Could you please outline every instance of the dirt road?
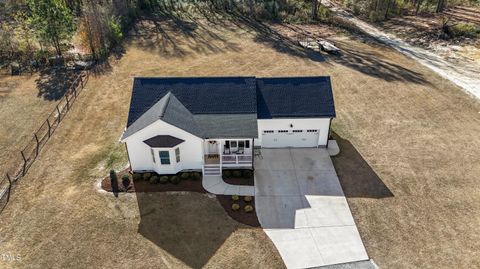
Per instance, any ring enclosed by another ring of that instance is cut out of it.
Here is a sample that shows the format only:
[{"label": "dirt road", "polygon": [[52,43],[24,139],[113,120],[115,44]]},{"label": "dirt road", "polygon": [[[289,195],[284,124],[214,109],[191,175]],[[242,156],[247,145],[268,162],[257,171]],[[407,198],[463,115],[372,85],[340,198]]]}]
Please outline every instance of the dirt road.
[{"label": "dirt road", "polygon": [[478,70],[480,70],[480,66],[472,63],[454,63],[447,60],[438,55],[419,47],[413,46],[400,39],[393,35],[388,34],[369,24],[355,17],[347,11],[328,0],[322,0],[322,4],[324,5],[334,12],[336,16],[355,24],[360,29],[371,36],[387,45],[388,45],[432,70],[444,78],[454,83],[476,98],[480,98],[480,78]]}]

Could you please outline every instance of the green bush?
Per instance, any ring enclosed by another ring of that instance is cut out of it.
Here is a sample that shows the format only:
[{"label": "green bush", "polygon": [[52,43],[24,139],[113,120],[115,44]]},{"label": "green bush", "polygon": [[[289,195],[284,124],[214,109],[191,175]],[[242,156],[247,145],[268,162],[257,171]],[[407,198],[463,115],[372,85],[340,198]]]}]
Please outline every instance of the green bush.
[{"label": "green bush", "polygon": [[242,176],[242,172],[237,170],[235,170],[235,172],[234,170],[232,174],[233,176],[233,177],[237,178]]},{"label": "green bush", "polygon": [[152,173],[147,173],[149,172],[143,174],[143,179],[146,181],[150,179],[152,175],[150,174]]},{"label": "green bush", "polygon": [[190,174],[188,173],[181,173],[180,177],[182,178],[180,179],[187,180],[190,176]]},{"label": "green bush", "polygon": [[222,174],[223,178],[230,178],[231,176],[231,172],[227,170],[223,170],[225,171],[222,171]]},{"label": "green bush", "polygon": [[130,184],[130,178],[128,174],[124,174],[122,177],[122,185],[123,185],[126,190]]},{"label": "green bush", "polygon": [[245,196],[244,199],[245,202],[251,202],[253,199],[253,197],[251,196]]},{"label": "green bush", "polygon": [[194,172],[191,177],[192,180],[200,180],[202,178],[200,173],[196,172]]},{"label": "green bush", "polygon": [[480,35],[480,27],[478,27],[474,24],[470,23],[459,23],[452,26],[451,27],[451,31],[454,37],[458,37],[462,36],[469,37],[475,37]]},{"label": "green bush", "polygon": [[132,175],[133,181],[137,181],[142,179],[143,178],[142,174],[136,173],[135,173]]},{"label": "green bush", "polygon": [[162,184],[166,184],[169,180],[168,176],[161,176],[159,180],[160,183]]},{"label": "green bush", "polygon": [[119,20],[114,18],[109,22],[110,34],[110,39],[112,46],[119,44],[123,37],[123,35],[120,24],[118,21]]},{"label": "green bush", "polygon": [[253,206],[251,205],[247,205],[244,207],[244,211],[247,213],[249,213],[253,211]]},{"label": "green bush", "polygon": [[112,169],[111,171],[110,169],[110,177],[111,181],[115,181],[117,180],[117,176],[116,171]]},{"label": "green bush", "polygon": [[152,176],[149,180],[149,181],[151,184],[155,184],[159,183],[159,177],[157,176]]},{"label": "green bush", "polygon": [[243,174],[243,177],[249,179],[253,177],[253,174],[251,170],[244,170],[242,174]]},{"label": "green bush", "polygon": [[232,210],[236,211],[240,209],[240,205],[236,203],[233,203],[232,206]]},{"label": "green bush", "polygon": [[239,200],[239,196],[237,195],[232,195],[232,200],[234,201],[238,201]]},{"label": "green bush", "polygon": [[169,181],[173,184],[178,184],[180,182],[180,178],[177,176],[173,176],[169,178]]}]

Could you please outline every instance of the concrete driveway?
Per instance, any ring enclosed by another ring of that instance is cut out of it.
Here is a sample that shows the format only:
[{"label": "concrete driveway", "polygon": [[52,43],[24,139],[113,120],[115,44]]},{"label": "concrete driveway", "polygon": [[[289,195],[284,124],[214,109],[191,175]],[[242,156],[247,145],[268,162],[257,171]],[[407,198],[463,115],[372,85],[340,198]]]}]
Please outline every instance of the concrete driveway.
[{"label": "concrete driveway", "polygon": [[261,149],[263,158],[255,158],[255,185],[256,209],[260,223],[279,251],[285,263],[288,268],[306,268],[357,261],[368,260],[368,256],[362,242],[329,155],[326,149]]}]

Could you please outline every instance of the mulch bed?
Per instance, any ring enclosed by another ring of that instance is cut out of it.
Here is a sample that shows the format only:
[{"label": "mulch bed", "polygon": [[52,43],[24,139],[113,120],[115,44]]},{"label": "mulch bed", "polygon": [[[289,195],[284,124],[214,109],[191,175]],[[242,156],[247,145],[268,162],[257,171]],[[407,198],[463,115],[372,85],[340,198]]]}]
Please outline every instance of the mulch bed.
[{"label": "mulch bed", "polygon": [[223,179],[226,183],[234,185],[243,185],[254,186],[254,179],[252,176],[252,178],[234,177],[228,177],[230,178],[223,177]]},{"label": "mulch bed", "polygon": [[[153,184],[148,181],[142,179],[134,182],[132,176],[129,172],[128,168],[117,173],[117,192],[156,192],[179,191],[189,191],[193,192],[206,193],[205,189],[203,188],[201,179],[195,180],[189,179],[185,180],[181,180],[177,185],[170,182],[164,184],[160,183]],[[233,219],[243,224],[255,227],[260,227],[260,225],[255,210],[254,196],[252,202],[245,202],[242,195],[239,200],[234,202],[240,204],[240,209],[236,211],[232,210],[232,204],[234,203],[231,195],[216,195],[218,200],[228,215]],[[229,184],[244,185],[248,185],[253,186],[254,178],[232,177],[224,180]],[[113,192],[110,177],[107,176],[102,180],[101,185],[102,189],[109,192]],[[122,178],[125,174],[129,175],[130,183],[126,188],[123,185]],[[255,211],[247,213],[244,210],[245,205],[252,205]]]},{"label": "mulch bed", "polygon": [[[203,188],[201,179],[197,180],[188,179],[186,180],[181,180],[178,184],[174,184],[170,182],[164,183],[165,184],[159,183],[153,184],[148,181],[142,179],[134,182],[132,176],[129,172],[129,169],[126,169],[117,173],[118,192],[156,192],[179,191],[189,191],[202,193],[206,193],[205,189]],[[102,180],[101,186],[105,191],[112,192],[112,188],[111,181],[109,175]],[[124,174],[128,174],[130,179],[130,184],[126,189],[122,183],[122,177]]]},{"label": "mulch bed", "polygon": [[[231,218],[241,223],[254,227],[261,227],[257,217],[255,209],[254,196],[252,201],[247,203],[243,200],[243,196],[240,196],[240,200],[234,201],[240,205],[240,209],[237,211],[232,210],[232,205],[234,202],[231,195],[217,195],[218,200],[224,209]],[[248,213],[243,210],[244,206],[248,204],[254,206],[254,211]]]}]

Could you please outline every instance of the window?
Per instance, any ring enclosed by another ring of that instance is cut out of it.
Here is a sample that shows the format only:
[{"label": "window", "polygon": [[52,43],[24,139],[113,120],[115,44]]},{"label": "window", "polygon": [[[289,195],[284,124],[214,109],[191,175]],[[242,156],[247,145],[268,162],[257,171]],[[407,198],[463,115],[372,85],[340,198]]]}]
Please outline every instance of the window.
[{"label": "window", "polygon": [[264,133],[274,133],[274,131],[272,130],[264,130]]},{"label": "window", "polygon": [[238,141],[238,147],[241,148],[245,148],[245,141]]},{"label": "window", "polygon": [[288,130],[278,130],[279,133],[288,133]]},{"label": "window", "polygon": [[168,151],[159,151],[160,163],[163,165],[168,165],[170,164],[170,160],[169,153]]},{"label": "window", "polygon": [[318,132],[318,130],[307,130],[307,132]]},{"label": "window", "polygon": [[152,154],[153,163],[156,163],[154,151],[155,150],[151,149],[151,156]]},{"label": "window", "polygon": [[250,148],[250,140],[246,140],[245,143],[245,148]]},{"label": "window", "polygon": [[293,130],[294,133],[299,133],[303,132],[303,130]]},{"label": "window", "polygon": [[237,146],[237,141],[230,141],[230,144],[232,148],[236,148]]},{"label": "window", "polygon": [[179,163],[180,161],[180,149],[178,148],[175,149],[176,162]]}]

